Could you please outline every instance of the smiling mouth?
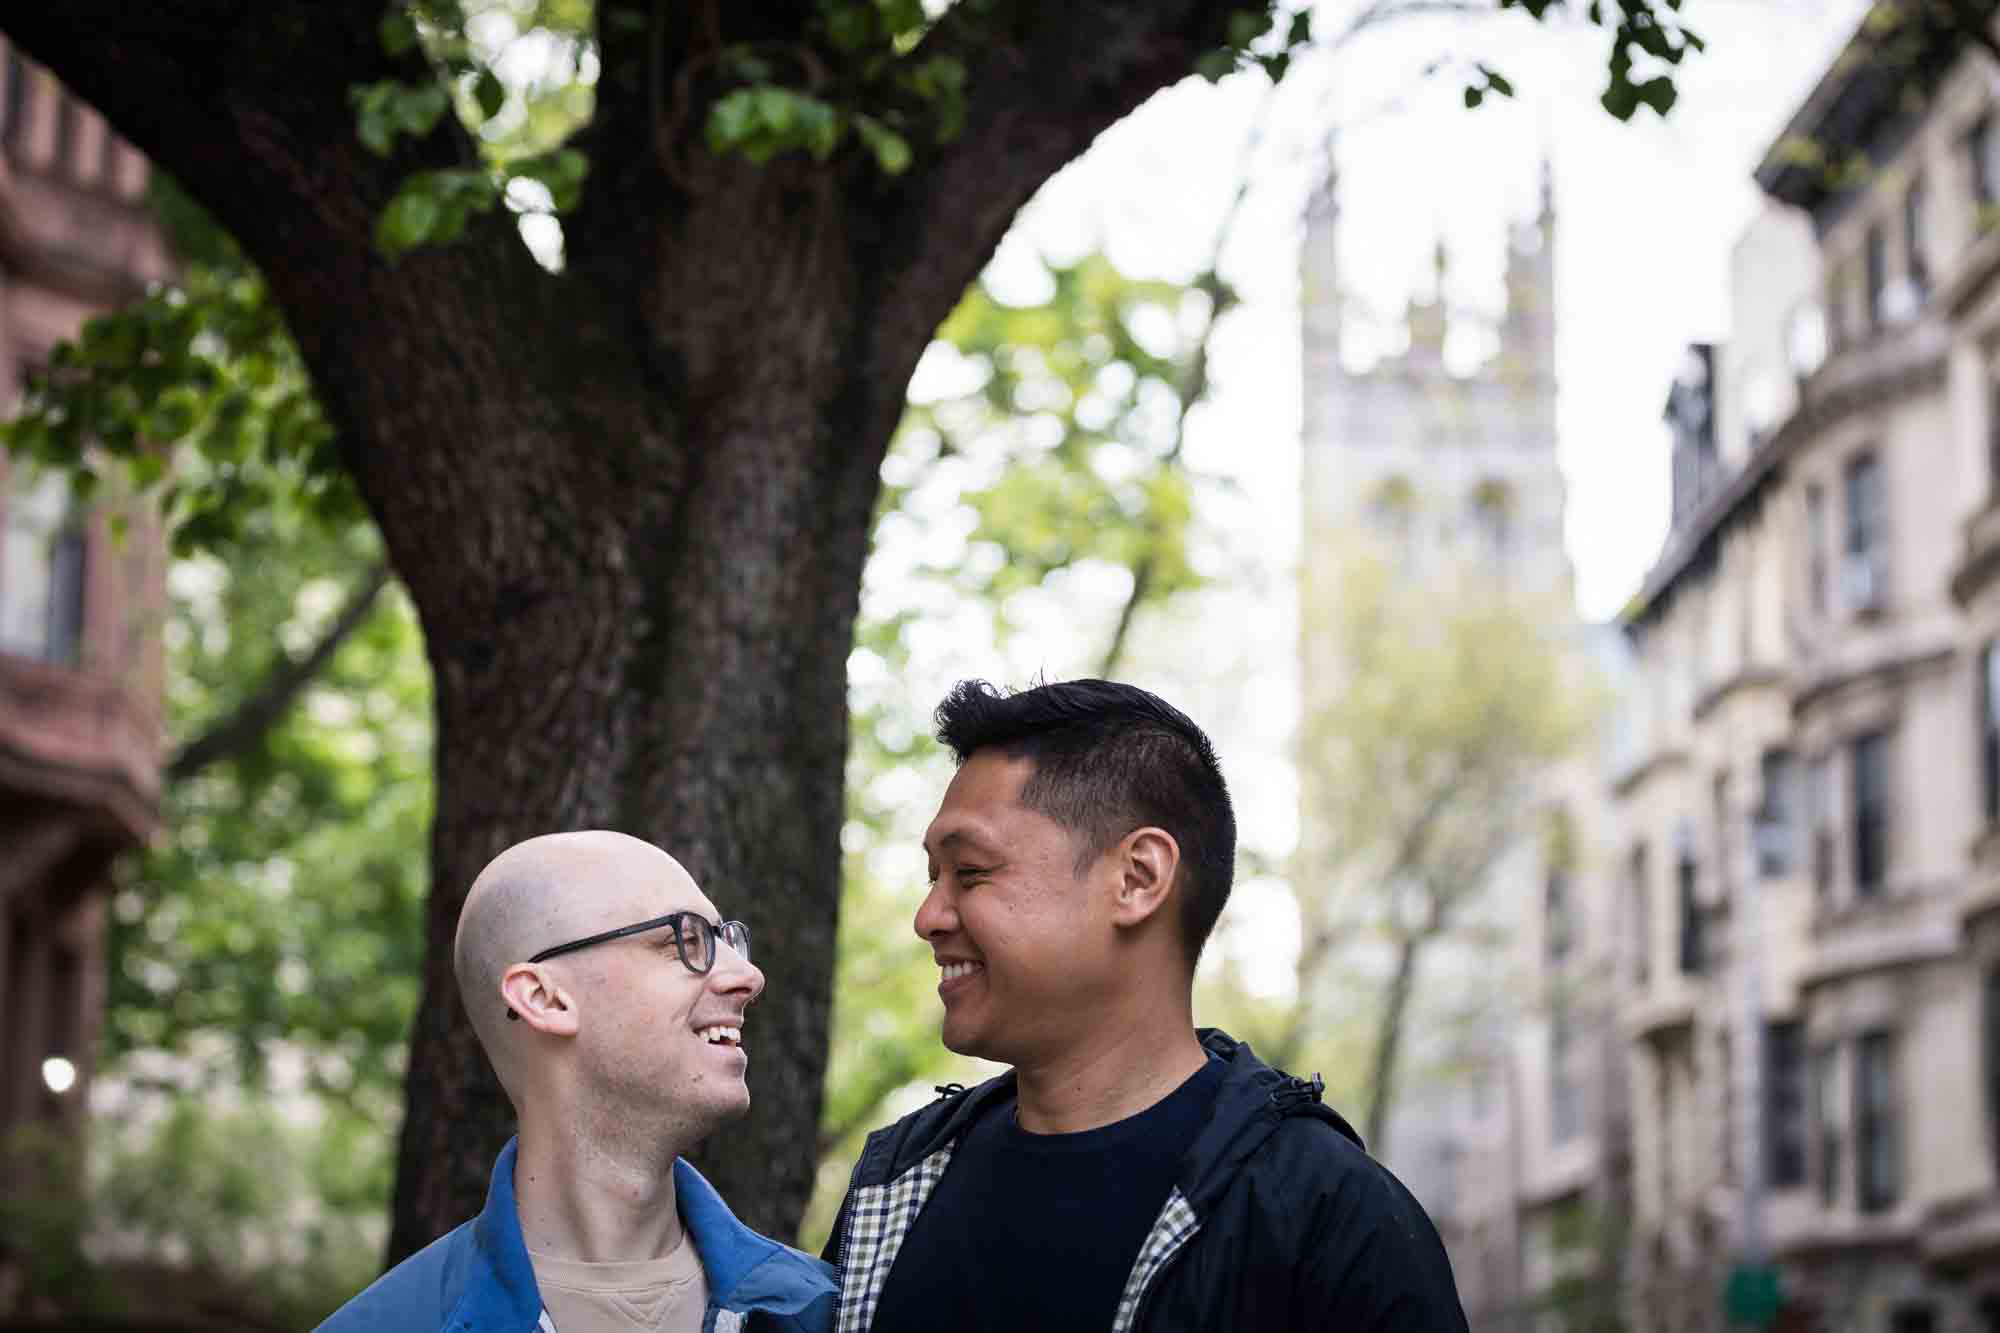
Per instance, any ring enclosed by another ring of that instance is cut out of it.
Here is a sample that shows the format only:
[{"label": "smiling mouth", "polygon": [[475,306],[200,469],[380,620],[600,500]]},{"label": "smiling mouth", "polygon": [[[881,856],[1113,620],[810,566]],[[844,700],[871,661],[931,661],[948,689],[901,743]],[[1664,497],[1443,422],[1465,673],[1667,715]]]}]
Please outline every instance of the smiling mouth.
[{"label": "smiling mouth", "polygon": [[741,1029],[736,1027],[719,1025],[698,1030],[697,1033],[706,1043],[737,1048],[741,1047]]},{"label": "smiling mouth", "polygon": [[947,983],[968,977],[983,969],[982,963],[966,961],[949,963],[941,965],[941,983]]}]

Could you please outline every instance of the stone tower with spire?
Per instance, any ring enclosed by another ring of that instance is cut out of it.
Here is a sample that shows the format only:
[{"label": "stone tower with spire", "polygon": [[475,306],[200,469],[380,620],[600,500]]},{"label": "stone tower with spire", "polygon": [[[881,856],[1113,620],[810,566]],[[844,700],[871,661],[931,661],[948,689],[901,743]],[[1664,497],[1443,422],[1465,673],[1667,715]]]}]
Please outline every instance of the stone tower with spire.
[{"label": "stone tower with spire", "polygon": [[[1449,298],[1449,257],[1439,241],[1430,293],[1410,299],[1403,319],[1408,345],[1364,371],[1349,371],[1342,359],[1342,294],[1336,257],[1339,211],[1336,179],[1331,175],[1308,205],[1302,263],[1304,556],[1309,592],[1315,551],[1336,544],[1328,538],[1366,533],[1386,544],[1397,563],[1415,577],[1440,572],[1454,564],[1475,564],[1519,589],[1567,596],[1572,573],[1563,548],[1564,489],[1555,454],[1553,210],[1546,166],[1538,216],[1511,228],[1506,263],[1506,309],[1497,317],[1454,309]],[[1447,366],[1446,338],[1461,325],[1498,346],[1482,363],[1470,369]]]}]

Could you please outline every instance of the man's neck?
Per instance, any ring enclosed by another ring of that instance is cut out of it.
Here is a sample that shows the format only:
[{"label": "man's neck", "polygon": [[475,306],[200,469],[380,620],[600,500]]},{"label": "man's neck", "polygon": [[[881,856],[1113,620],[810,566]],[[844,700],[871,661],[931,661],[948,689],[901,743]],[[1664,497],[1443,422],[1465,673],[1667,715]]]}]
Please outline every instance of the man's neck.
[{"label": "man's neck", "polygon": [[515,1169],[515,1196],[524,1240],[530,1252],[585,1262],[642,1261],[666,1257],[683,1241],[683,1228],[678,1212],[672,1153],[631,1154],[589,1142],[586,1137],[560,1128],[559,1118],[544,1124],[523,1116]]},{"label": "man's neck", "polygon": [[1194,1033],[1190,1013],[1176,1008],[1167,1021],[1112,1022],[1096,1024],[1082,1040],[1045,1059],[1017,1066],[1018,1123],[1028,1132],[1046,1134],[1078,1132],[1117,1122],[1154,1106],[1204,1066],[1207,1056]]}]

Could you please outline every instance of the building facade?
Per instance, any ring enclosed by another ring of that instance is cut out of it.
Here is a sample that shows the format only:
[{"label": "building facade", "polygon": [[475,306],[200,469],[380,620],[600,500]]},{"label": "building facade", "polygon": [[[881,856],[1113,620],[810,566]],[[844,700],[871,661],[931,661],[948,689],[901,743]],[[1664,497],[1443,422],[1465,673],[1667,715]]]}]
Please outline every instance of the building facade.
[{"label": "building facade", "polygon": [[[164,552],[156,522],[139,506],[76,507],[63,478],[40,475],[0,453],[0,1004],[0,1137],[39,1121],[74,1130],[82,1117],[103,997],[102,937],[112,859],[147,838],[157,821],[161,684],[158,621],[163,605]],[[146,207],[147,162],[42,69],[0,43],[0,384],[11,407],[30,374],[93,315],[127,303],[169,272],[167,248]]]},{"label": "building facade", "polygon": [[1610,800],[1621,874],[1602,882],[1624,941],[1616,954],[1633,1164],[1627,1317],[1636,1330],[1722,1329],[1730,1273],[1776,1268],[1783,1327],[1882,1333],[1995,1333],[2000,1327],[2000,715],[2000,367],[2000,65],[1964,38],[1901,36],[1866,24],[1795,116],[1757,174],[1770,204],[1736,247],[1731,341],[1694,350],[1666,405],[1675,440],[1672,533],[1625,619],[1636,662]]}]

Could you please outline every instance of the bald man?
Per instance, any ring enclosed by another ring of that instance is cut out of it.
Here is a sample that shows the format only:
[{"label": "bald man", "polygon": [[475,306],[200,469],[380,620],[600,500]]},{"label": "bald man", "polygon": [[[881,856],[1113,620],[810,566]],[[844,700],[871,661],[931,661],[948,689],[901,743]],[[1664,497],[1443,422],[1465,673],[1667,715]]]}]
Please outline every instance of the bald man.
[{"label": "bald man", "polygon": [[453,953],[457,982],[475,1031],[517,1113],[519,1132],[497,1158],[484,1211],[384,1275],[320,1326],[335,1333],[457,1333],[726,1333],[750,1329],[817,1333],[830,1327],[835,1291],[827,1264],[748,1230],[681,1154],[749,1107],[744,1013],[765,985],[741,922],[725,921],[680,864],[655,846],[615,832],[579,832],[533,838],[504,851],[476,878],[461,912]]}]

